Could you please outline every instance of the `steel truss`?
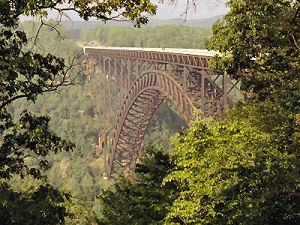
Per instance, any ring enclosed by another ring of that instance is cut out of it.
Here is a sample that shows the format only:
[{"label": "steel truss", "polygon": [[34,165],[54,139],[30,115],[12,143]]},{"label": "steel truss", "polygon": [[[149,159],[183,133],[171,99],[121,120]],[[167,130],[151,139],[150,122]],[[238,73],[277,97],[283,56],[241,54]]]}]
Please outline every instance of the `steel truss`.
[{"label": "steel truss", "polygon": [[[143,141],[145,133],[153,114],[165,97],[171,100],[183,116],[189,125],[194,109],[200,109],[203,116],[211,116],[220,113],[225,109],[233,106],[233,102],[228,95],[234,89],[238,89],[238,83],[229,79],[227,75],[221,72],[216,72],[208,67],[209,56],[204,56],[185,54],[144,51],[85,48],[85,52],[87,55],[88,62],[85,69],[91,73],[97,73],[107,76],[108,84],[108,98],[109,108],[115,106],[114,111],[119,107],[119,113],[116,114],[116,121],[109,121],[104,123],[107,124],[115,123],[114,132],[111,136],[110,151],[106,167],[106,177],[113,178],[116,173],[121,170],[127,173],[134,169]],[[117,100],[116,92],[120,93],[118,102],[112,103],[112,98]],[[103,97],[107,100],[107,95]]]}]

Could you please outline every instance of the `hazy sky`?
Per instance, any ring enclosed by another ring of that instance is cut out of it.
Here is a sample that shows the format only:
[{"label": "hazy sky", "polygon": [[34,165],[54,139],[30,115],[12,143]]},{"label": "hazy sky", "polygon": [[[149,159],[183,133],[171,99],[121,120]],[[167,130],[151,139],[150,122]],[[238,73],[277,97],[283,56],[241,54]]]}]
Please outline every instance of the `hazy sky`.
[{"label": "hazy sky", "polygon": [[[197,7],[196,9],[192,8],[190,9],[188,14],[186,18],[188,19],[205,18],[213,17],[213,16],[225,14],[228,10],[222,3],[216,5],[215,2],[219,0],[212,1],[210,0],[195,0],[199,3],[197,3]],[[165,19],[170,19],[184,17],[183,15],[186,8],[186,0],[178,0],[178,3],[176,5],[162,4],[157,2],[160,0],[150,0],[154,3],[158,5],[158,7],[157,14],[152,18]],[[71,20],[76,21],[81,20],[79,16],[75,13],[74,12],[70,13],[70,11],[68,14],[71,19]],[[55,19],[57,18],[57,13],[54,11],[49,11],[49,14],[48,18]],[[26,17],[22,17],[21,20],[30,20],[30,18]],[[206,2],[214,2],[214,4],[209,4]]]},{"label": "hazy sky", "polygon": [[[217,15],[221,15],[225,14],[228,10],[228,7],[227,9],[223,3],[215,4],[215,1],[202,0],[195,0],[198,2],[196,10],[192,7],[187,16],[187,19],[202,18],[207,18],[212,17]],[[157,4],[156,0],[152,1],[155,2],[158,6],[157,16],[156,14],[155,18],[165,19],[169,19],[182,17],[182,15],[186,8],[186,0],[178,0],[178,1],[177,5],[160,4],[160,3]],[[210,4],[207,2],[214,2],[214,4]]]}]

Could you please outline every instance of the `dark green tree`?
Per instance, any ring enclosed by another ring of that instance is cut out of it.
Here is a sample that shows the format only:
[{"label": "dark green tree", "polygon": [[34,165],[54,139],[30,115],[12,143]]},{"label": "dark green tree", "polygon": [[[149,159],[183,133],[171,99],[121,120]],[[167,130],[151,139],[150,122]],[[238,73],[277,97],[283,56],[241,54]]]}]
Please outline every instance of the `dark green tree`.
[{"label": "dark green tree", "polygon": [[[68,196],[48,184],[43,171],[49,167],[49,163],[45,157],[51,152],[68,151],[74,147],[72,143],[57,136],[49,130],[49,116],[36,116],[26,110],[17,118],[12,116],[13,112],[12,103],[20,99],[35,102],[39,96],[47,92],[57,91],[61,87],[73,83],[69,79],[69,71],[63,59],[48,54],[44,55],[36,53],[25,47],[28,42],[25,32],[19,29],[20,16],[24,15],[31,16],[37,16],[41,20],[47,16],[47,10],[55,10],[62,15],[67,11],[71,10],[77,12],[79,16],[86,20],[92,17],[105,21],[118,18],[126,18],[132,21],[136,26],[148,22],[145,13],[155,14],[156,7],[148,1],[106,1],[94,3],[90,1],[67,1],[63,0],[53,1],[46,0],[22,1],[11,0],[13,1],[0,0],[0,116],[0,224],[58,224],[64,222],[64,217],[68,214],[63,204]],[[15,177],[39,180],[34,186],[25,190],[14,187],[10,180]]]},{"label": "dark green tree", "polygon": [[174,197],[176,187],[172,182],[162,188],[161,184],[163,179],[173,168],[173,164],[169,154],[150,147],[146,149],[144,156],[136,166],[135,172],[132,176],[128,177],[121,176],[114,184],[112,188],[105,190],[104,189],[99,197],[102,204],[102,224],[118,225],[133,224],[137,225],[144,224],[163,224],[163,220]]},{"label": "dark green tree", "polygon": [[[180,191],[179,197],[173,203],[166,220],[168,224],[205,224],[298,224],[300,219],[298,211],[299,201],[298,189],[299,177],[299,160],[298,145],[299,134],[294,134],[291,142],[286,146],[289,151],[283,150],[274,140],[278,135],[271,130],[261,128],[270,122],[262,124],[264,119],[272,121],[281,120],[281,125],[285,124],[287,119],[285,113],[281,114],[270,106],[266,112],[266,105],[262,108],[254,104],[239,106],[229,112],[224,120],[216,121],[209,120],[196,122],[189,131],[177,136],[174,141],[175,152],[173,157],[176,169],[164,179],[164,183],[176,182]],[[179,219],[182,223],[175,223],[173,219]]]},{"label": "dark green tree", "polygon": [[228,111],[221,120],[196,122],[190,130],[178,136],[174,141],[175,151],[174,160],[177,169],[164,180],[165,184],[170,181],[179,183],[180,197],[175,200],[166,219],[167,223],[172,223],[174,219],[180,219],[182,224],[298,224],[300,220],[298,209],[299,205],[299,138],[300,122],[299,118],[300,70],[300,51],[299,47],[300,31],[299,1],[285,0],[230,0],[226,2],[230,8],[230,12],[225,16],[224,20],[214,25],[212,38],[208,43],[208,48],[220,52],[211,62],[211,66],[217,69],[225,71],[233,78],[241,81],[241,87],[248,95],[250,99],[247,104],[240,103],[233,109]]},{"label": "dark green tree", "polygon": [[215,57],[211,64],[216,69],[227,72],[233,78],[241,81],[241,89],[249,93],[250,97],[254,97],[259,100],[269,99],[274,102],[280,101],[284,107],[295,112],[299,109],[299,92],[300,40],[300,2],[291,0],[228,0],[227,4],[231,11],[226,15],[222,21],[216,23],[213,27],[213,36],[207,43],[208,49],[220,52],[223,55]]}]

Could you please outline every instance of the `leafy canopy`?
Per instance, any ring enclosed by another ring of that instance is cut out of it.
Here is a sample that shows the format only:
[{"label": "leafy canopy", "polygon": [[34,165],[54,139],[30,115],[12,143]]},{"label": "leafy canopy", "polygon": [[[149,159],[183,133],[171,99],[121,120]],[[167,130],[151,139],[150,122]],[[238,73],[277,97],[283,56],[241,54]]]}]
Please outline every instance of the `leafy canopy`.
[{"label": "leafy canopy", "polygon": [[21,15],[33,16],[37,16],[42,19],[48,15],[48,10],[55,10],[62,16],[66,15],[67,10],[77,12],[82,19],[87,20],[91,18],[95,18],[103,21],[114,20],[128,20],[133,21],[135,25],[145,24],[148,20],[146,15],[148,14],[152,15],[156,13],[156,6],[149,1],[151,0],[125,0],[121,1],[115,0],[106,0],[102,1],[88,0],[59,0],[55,1],[47,0],[42,0],[22,1],[14,0],[10,1],[2,0],[0,2],[0,23],[6,26],[16,23]]},{"label": "leafy canopy", "polygon": [[223,57],[218,56],[212,61],[212,65],[215,69],[219,69],[226,72],[232,77],[236,79],[241,80],[242,84],[241,88],[245,91],[258,99],[263,100],[268,98],[274,101],[280,101],[286,107],[296,110],[299,98],[299,89],[300,43],[300,2],[292,0],[230,0],[226,2],[230,9],[229,13],[220,21],[213,26],[213,36],[207,44],[208,50],[215,50],[221,52]]},{"label": "leafy canopy", "polygon": [[[20,15],[35,16],[41,20],[45,19],[48,10],[55,10],[62,15],[68,11],[75,11],[85,20],[94,17],[105,21],[118,18],[131,20],[137,26],[147,22],[146,13],[155,14],[156,7],[148,1],[132,0],[118,1],[112,0],[99,2],[87,0],[83,1],[72,1],[60,0],[56,1],[42,0],[32,1],[0,0],[0,111],[0,212],[1,224],[34,224],[38,222],[44,224],[58,224],[64,222],[64,218],[67,214],[66,209],[63,204],[68,196],[49,185],[42,172],[49,167],[49,163],[45,158],[50,152],[67,151],[71,150],[74,146],[71,142],[62,139],[53,133],[49,128],[49,116],[37,116],[25,110],[18,118],[13,116],[13,110],[12,103],[20,99],[35,102],[39,96],[46,92],[58,91],[60,87],[72,84],[72,80],[69,79],[70,69],[62,59],[49,54],[39,54],[26,47],[28,40],[24,31],[19,28]],[[28,176],[41,181],[36,183],[36,187],[20,190],[14,189],[11,184],[11,179],[16,176],[23,178]],[[37,163],[29,163],[33,161]]]},{"label": "leafy canopy", "polygon": [[[300,124],[299,119],[300,69],[299,60],[300,18],[299,1],[279,0],[230,0],[226,2],[230,8],[230,12],[220,21],[213,26],[213,36],[207,43],[208,49],[218,51],[222,56],[216,56],[211,62],[212,67],[226,72],[233,78],[242,82],[241,88],[248,93],[251,98],[248,104],[240,104],[226,113],[224,118],[217,120],[196,121],[190,130],[177,136],[174,140],[175,155],[174,153],[175,170],[164,179],[164,183],[176,182],[180,191],[179,197],[174,201],[166,218],[166,224],[298,224],[300,220],[298,209],[299,197],[299,150]],[[175,222],[179,219],[180,223]]]},{"label": "leafy canopy", "polygon": [[[167,224],[173,224],[174,220],[180,219],[183,224],[298,224],[300,219],[297,207],[298,197],[299,169],[295,166],[299,164],[299,146],[298,141],[300,132],[294,132],[290,138],[282,130],[274,132],[277,128],[287,125],[295,127],[296,123],[290,123],[285,112],[273,108],[272,102],[259,105],[252,103],[248,105],[241,105],[228,113],[226,119],[218,121],[197,121],[190,130],[177,136],[172,142],[175,148],[174,161],[176,166],[174,171],[164,179],[164,183],[173,182],[177,183],[180,193],[178,198],[174,201],[166,218]],[[286,135],[286,142],[282,143],[278,135]],[[267,119],[271,119],[270,122],[262,123]]]},{"label": "leafy canopy", "polygon": [[133,176],[129,177],[121,176],[111,188],[106,190],[103,190],[99,197],[102,205],[102,220],[101,224],[119,225],[126,224],[133,224],[137,225],[144,224],[151,224],[156,225],[163,224],[163,220],[174,197],[176,187],[171,183],[162,188],[161,183],[163,179],[173,168],[173,164],[172,160],[168,154],[156,149],[152,147],[148,147],[145,151],[144,155],[141,160],[137,165]]}]

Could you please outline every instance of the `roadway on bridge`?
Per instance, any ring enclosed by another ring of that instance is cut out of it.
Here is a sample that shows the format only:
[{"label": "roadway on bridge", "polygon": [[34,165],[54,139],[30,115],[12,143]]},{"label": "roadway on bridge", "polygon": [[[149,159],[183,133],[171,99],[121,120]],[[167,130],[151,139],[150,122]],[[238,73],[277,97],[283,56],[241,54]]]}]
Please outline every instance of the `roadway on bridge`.
[{"label": "roadway on bridge", "polygon": [[85,49],[92,49],[111,50],[117,50],[132,51],[136,51],[155,52],[169,53],[182,54],[189,55],[208,56],[213,56],[217,54],[217,53],[213,51],[209,51],[205,49],[190,49],[170,48],[147,48],[127,47],[99,47],[83,46],[84,52],[85,54]]}]

